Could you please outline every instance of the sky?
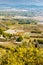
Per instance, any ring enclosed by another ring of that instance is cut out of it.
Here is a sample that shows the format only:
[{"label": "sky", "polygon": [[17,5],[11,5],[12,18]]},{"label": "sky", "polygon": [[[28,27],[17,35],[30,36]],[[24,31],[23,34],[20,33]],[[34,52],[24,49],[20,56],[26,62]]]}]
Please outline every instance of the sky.
[{"label": "sky", "polygon": [[40,6],[38,7],[42,6],[43,8],[43,0],[0,0],[0,8],[19,8],[28,7],[33,5],[36,6]]}]

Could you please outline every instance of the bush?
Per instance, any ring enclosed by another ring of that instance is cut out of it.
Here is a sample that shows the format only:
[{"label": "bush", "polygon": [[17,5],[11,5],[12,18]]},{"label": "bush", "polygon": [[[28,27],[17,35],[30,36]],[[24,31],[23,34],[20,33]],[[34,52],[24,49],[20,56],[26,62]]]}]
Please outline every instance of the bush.
[{"label": "bush", "polygon": [[19,36],[16,41],[19,42],[21,42],[23,39],[23,37],[21,36]]},{"label": "bush", "polygon": [[43,40],[37,40],[39,44],[43,44]]}]

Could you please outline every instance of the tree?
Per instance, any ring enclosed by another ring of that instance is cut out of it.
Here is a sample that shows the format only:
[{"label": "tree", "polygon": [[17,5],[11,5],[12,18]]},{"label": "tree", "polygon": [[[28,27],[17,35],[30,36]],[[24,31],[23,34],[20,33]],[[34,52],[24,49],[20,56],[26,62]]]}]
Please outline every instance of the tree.
[{"label": "tree", "polygon": [[21,42],[23,39],[23,37],[21,36],[19,36],[16,41],[19,42]]}]

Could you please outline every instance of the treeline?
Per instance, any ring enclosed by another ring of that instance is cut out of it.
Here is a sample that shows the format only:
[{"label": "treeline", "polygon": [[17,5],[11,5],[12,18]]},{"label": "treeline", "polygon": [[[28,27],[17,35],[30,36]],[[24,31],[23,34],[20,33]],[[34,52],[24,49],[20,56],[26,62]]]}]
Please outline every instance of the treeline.
[{"label": "treeline", "polygon": [[11,23],[9,23],[10,25],[12,23],[12,24],[18,23],[21,24],[36,24],[38,23],[34,20],[30,19],[8,19],[4,18],[1,20],[9,22],[10,21]]},{"label": "treeline", "polygon": [[38,23],[34,20],[28,19],[15,19],[17,20],[19,24],[36,24]]}]

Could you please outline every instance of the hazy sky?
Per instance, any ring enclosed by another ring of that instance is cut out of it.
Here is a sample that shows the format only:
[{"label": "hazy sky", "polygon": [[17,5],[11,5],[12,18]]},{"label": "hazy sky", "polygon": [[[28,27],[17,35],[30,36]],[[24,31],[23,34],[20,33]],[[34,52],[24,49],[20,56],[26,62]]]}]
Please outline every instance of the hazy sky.
[{"label": "hazy sky", "polygon": [[33,5],[43,6],[43,0],[0,0],[0,7],[14,7],[14,8],[18,6],[18,7],[22,6]]}]

